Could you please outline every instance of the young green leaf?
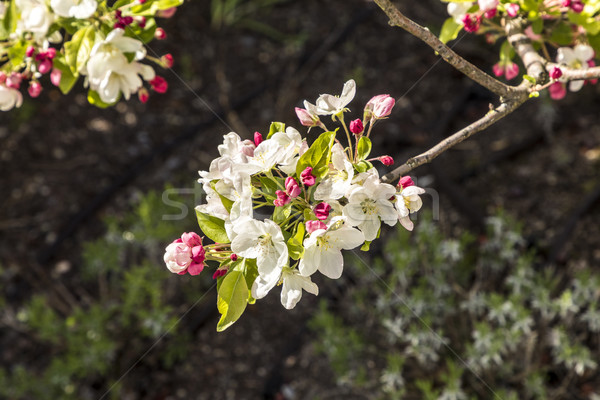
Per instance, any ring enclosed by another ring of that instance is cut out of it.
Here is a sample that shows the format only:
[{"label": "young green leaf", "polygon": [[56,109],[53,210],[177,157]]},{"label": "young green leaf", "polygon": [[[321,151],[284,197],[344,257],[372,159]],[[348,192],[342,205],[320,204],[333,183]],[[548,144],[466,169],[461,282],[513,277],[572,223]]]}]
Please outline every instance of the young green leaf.
[{"label": "young green leaf", "polygon": [[70,41],[64,44],[65,50],[65,58],[68,65],[74,75],[79,73],[88,60],[96,39],[96,34],[94,28],[90,26],[79,30],[75,33]]},{"label": "young green leaf", "polygon": [[370,153],[371,151],[372,146],[371,142],[369,138],[365,136],[362,136],[359,140],[357,148],[357,161],[362,161],[366,159]]},{"label": "young green leaf", "polygon": [[329,171],[329,163],[331,155],[331,149],[335,140],[336,132],[324,132],[317,138],[306,152],[299,158],[296,171],[297,177],[300,177],[301,173],[308,167],[312,167],[313,169],[312,173],[315,177],[320,178],[324,177]]},{"label": "young green leaf", "polygon": [[285,124],[280,122],[272,122],[270,125],[269,132],[267,136],[267,139],[271,138],[273,134],[277,133],[278,132],[285,132]]},{"label": "young green leaf", "polygon": [[224,226],[224,221],[218,218],[201,212],[197,210],[196,211],[199,226],[201,230],[205,235],[216,243],[229,243],[230,241],[226,233]]},{"label": "young green leaf", "polygon": [[114,102],[116,103],[109,104],[102,101],[99,95],[96,91],[89,89],[87,99],[89,103],[95,106],[103,109],[111,106],[117,103],[118,99]]},{"label": "young green leaf", "polygon": [[463,25],[459,24],[452,18],[448,18],[444,23],[441,29],[439,37],[440,41],[446,43],[452,40],[456,39],[463,27]]},{"label": "young green leaf", "polygon": [[297,223],[295,234],[287,241],[288,252],[290,256],[293,260],[299,260],[303,256],[304,252],[303,239],[304,241],[305,228],[303,223]]},{"label": "young green leaf", "polygon": [[217,325],[217,331],[223,331],[236,322],[243,313],[247,305],[248,295],[248,288],[243,272],[234,270],[229,272],[222,281],[218,292],[217,307],[221,317]]}]

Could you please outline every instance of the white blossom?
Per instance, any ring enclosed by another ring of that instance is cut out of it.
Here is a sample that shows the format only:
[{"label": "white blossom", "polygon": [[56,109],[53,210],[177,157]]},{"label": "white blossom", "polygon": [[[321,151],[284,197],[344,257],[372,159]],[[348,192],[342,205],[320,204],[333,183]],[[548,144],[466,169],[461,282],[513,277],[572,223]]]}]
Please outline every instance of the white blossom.
[{"label": "white blossom", "polygon": [[332,148],[332,154],[331,158],[330,171],[326,178],[322,180],[315,190],[314,197],[317,200],[322,200],[326,201],[339,199],[344,196],[351,186],[354,175],[354,169],[352,164],[348,159],[342,147],[338,142]]},{"label": "white blossom", "polygon": [[3,85],[0,85],[0,111],[8,111],[16,107],[20,107],[23,101],[22,94],[16,89],[7,87]]},{"label": "white blossom", "polygon": [[302,289],[317,296],[319,292],[317,284],[313,283],[310,277],[302,275],[297,269],[292,269],[288,267],[284,267],[282,273],[282,281],[283,281],[281,293],[281,304],[287,309],[293,309],[300,300],[302,296]]},{"label": "white blossom", "polygon": [[95,12],[97,8],[97,0],[51,0],[50,4],[54,12],[59,16],[69,18],[71,17],[79,19],[86,19],[92,16]]},{"label": "white blossom", "polygon": [[396,199],[395,206],[397,213],[397,217],[401,225],[407,230],[412,231],[414,227],[413,223],[410,219],[409,214],[418,211],[422,206],[422,199],[418,196],[426,192],[425,190],[419,187],[413,185],[405,188],[400,188],[399,192],[395,194]]},{"label": "white blossom", "polygon": [[44,0],[16,0],[15,4],[22,14],[17,24],[17,33],[21,34],[25,32],[31,32],[39,40],[44,39],[55,18],[53,13],[48,8]]},{"label": "white blossom", "polygon": [[371,241],[375,239],[380,228],[382,221],[391,226],[395,225],[398,221],[397,213],[393,205],[389,199],[395,195],[396,191],[394,186],[384,183],[380,183],[379,179],[374,179],[375,175],[372,175],[364,181],[362,185],[351,189],[348,199],[348,204],[343,208],[343,213],[350,225],[358,227],[363,233],[366,241]]},{"label": "white blossom", "polygon": [[337,217],[332,219],[331,223],[327,229],[318,229],[311,233],[309,237],[305,239],[303,243],[305,250],[304,255],[299,264],[298,268],[300,273],[305,276],[310,276],[318,270],[324,275],[332,279],[337,279],[341,276],[343,269],[343,258],[341,249],[350,250],[360,245],[366,240],[362,232],[354,228],[346,226],[343,222],[343,217]]},{"label": "white blossom", "polygon": [[[577,69],[588,69],[588,61],[594,58],[594,49],[588,45],[578,44],[573,49],[568,47],[562,47],[557,50],[557,55],[556,59],[557,63],[564,64],[570,68]],[[569,82],[569,90],[573,92],[578,91],[584,86],[584,80],[575,80]]]},{"label": "white blossom", "polygon": [[471,2],[449,2],[447,8],[447,12],[458,24],[463,25],[462,21],[463,17],[467,14],[468,10],[472,7],[473,3]]},{"label": "white blossom", "polygon": [[[317,100],[315,110],[317,115],[336,115],[342,113],[345,109],[346,105],[352,101],[356,92],[356,85],[355,81],[351,79],[345,83],[342,92],[341,96],[336,96],[328,94],[322,94]],[[311,104],[309,102],[309,107],[313,109]]]},{"label": "white blossom", "polygon": [[115,29],[109,33],[106,39],[94,45],[87,63],[85,72],[88,76],[90,88],[98,93],[103,102],[110,104],[118,100],[120,93],[127,99],[143,85],[139,75],[146,80],[152,80],[155,75],[154,70],[150,66],[142,64],[136,61],[129,62],[124,53],[136,53],[136,60],[143,58],[145,54],[142,43],[136,39],[125,37],[123,29]]}]

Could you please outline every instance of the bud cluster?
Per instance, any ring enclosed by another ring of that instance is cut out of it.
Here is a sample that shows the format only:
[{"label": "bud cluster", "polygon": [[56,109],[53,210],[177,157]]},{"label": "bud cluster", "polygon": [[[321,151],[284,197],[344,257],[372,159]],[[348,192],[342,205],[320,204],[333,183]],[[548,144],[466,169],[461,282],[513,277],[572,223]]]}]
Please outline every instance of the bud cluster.
[{"label": "bud cluster", "polygon": [[[341,96],[321,95],[314,105],[304,101],[305,109],[296,108],[300,123],[310,128],[319,127],[324,131],[310,145],[295,128],[274,122],[265,136],[256,131],[253,140],[243,140],[234,132],[227,134],[218,149],[220,156],[211,162],[209,171],[200,171],[200,181],[206,194],[206,203],[196,207],[199,225],[204,235],[215,242],[216,248],[205,259],[219,261],[214,276],[219,280],[218,303],[222,316],[217,328],[222,331],[238,319],[248,303],[264,297],[277,285],[281,284],[281,302],[286,309],[293,309],[305,291],[317,296],[318,287],[311,277],[317,272],[335,280],[343,274],[343,251],[358,248],[367,251],[372,241],[379,237],[382,223],[393,226],[399,223],[408,230],[414,228],[409,215],[422,207],[420,196],[425,191],[416,186],[409,177],[403,177],[396,187],[382,182],[371,161],[378,161],[390,166],[394,161],[388,156],[369,158],[371,143],[369,137],[374,124],[390,115],[395,103],[389,95],[374,96],[363,108],[363,118],[352,120],[348,129],[343,117],[349,110],[346,106],[354,99],[356,84],[352,79],[345,83]],[[194,248],[183,237],[168,246],[165,258],[169,270],[176,273],[198,271],[197,267],[190,271],[190,265],[195,265]],[[330,131],[320,118],[328,115],[341,126]],[[345,133],[347,144],[343,145],[337,133],[341,128]]]}]

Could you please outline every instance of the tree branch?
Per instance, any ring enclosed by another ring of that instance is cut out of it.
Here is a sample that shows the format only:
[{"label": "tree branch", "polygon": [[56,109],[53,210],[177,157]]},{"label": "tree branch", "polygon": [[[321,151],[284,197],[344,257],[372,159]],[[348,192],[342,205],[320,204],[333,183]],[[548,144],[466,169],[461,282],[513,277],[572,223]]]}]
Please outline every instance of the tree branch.
[{"label": "tree branch", "polygon": [[402,28],[427,44],[443,58],[448,63],[471,79],[492,92],[503,98],[511,97],[516,89],[494,78],[483,71],[460,56],[442,42],[432,33],[428,29],[421,26],[405,16],[388,0],[373,0],[386,14],[390,20],[390,24]]},{"label": "tree branch", "polygon": [[515,51],[523,63],[527,71],[527,74],[535,79],[537,84],[545,84],[548,80],[548,74],[546,68],[547,60],[541,56],[539,54],[534,48],[530,38],[526,36],[523,32],[526,22],[520,18],[513,19],[509,19],[506,23],[505,30],[508,41]]},{"label": "tree branch", "polygon": [[382,177],[382,182],[389,183],[395,181],[415,168],[429,162],[452,147],[488,127],[511,113],[523,104],[527,99],[527,97],[521,98],[504,102],[494,109],[488,112],[485,116],[443,140],[435,146],[423,153],[410,159],[405,163]]}]

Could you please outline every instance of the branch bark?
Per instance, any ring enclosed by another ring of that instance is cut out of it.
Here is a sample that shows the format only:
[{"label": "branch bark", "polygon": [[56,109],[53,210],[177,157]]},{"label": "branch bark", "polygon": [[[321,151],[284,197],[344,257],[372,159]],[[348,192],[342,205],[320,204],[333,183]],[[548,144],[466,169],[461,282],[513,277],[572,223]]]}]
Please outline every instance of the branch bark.
[{"label": "branch bark", "polygon": [[509,85],[505,84],[489,75],[460,56],[442,42],[431,32],[427,29],[421,26],[404,15],[388,0],[373,0],[386,14],[390,20],[391,25],[400,27],[410,33],[424,42],[440,55],[447,63],[451,65],[471,79],[502,98],[511,96],[515,89]]},{"label": "branch bark", "polygon": [[488,112],[485,116],[443,140],[432,148],[421,154],[410,159],[405,163],[382,177],[381,182],[390,183],[398,179],[420,165],[431,162],[435,158],[452,147],[479,132],[485,129],[511,113],[523,104],[527,99],[527,97],[504,102],[494,109]]}]

